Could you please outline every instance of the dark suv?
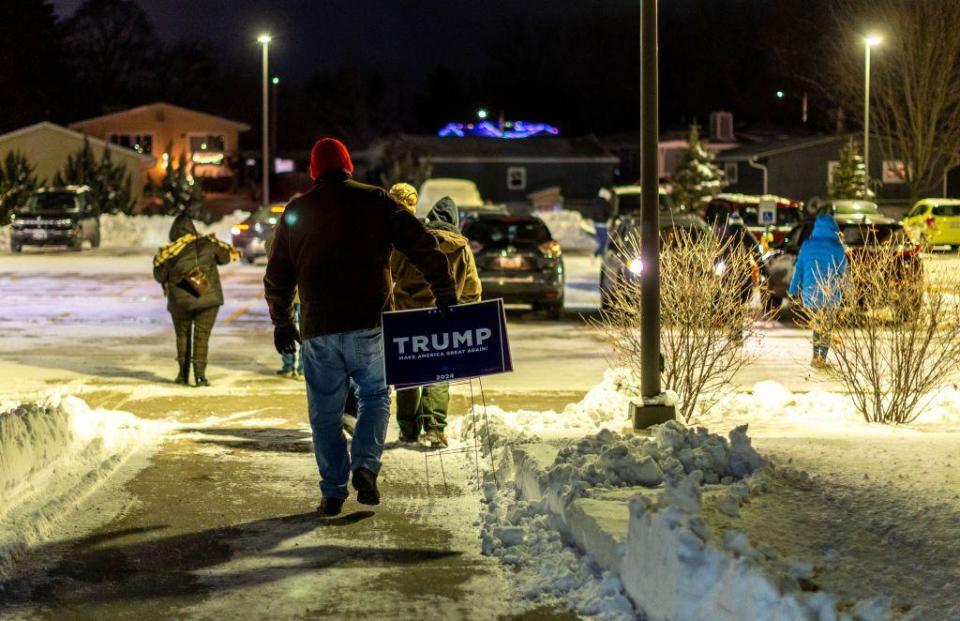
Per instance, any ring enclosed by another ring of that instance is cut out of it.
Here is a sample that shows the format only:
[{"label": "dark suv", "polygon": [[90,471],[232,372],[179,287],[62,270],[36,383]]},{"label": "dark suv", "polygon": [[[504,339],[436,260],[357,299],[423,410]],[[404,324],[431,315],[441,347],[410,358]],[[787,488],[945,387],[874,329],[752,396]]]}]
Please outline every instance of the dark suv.
[{"label": "dark suv", "polygon": [[66,246],[72,250],[78,251],[82,249],[84,241],[88,241],[93,248],[99,247],[101,238],[99,214],[92,200],[88,186],[67,186],[41,189],[31,194],[24,205],[15,209],[11,227],[10,247],[13,252],[21,252],[24,245],[34,245],[38,246],[55,245]]},{"label": "dark suv", "polygon": [[505,303],[530,304],[535,310],[544,309],[550,319],[559,319],[563,311],[564,297],[564,267],[559,243],[553,239],[549,230],[542,220],[532,216],[516,216],[494,213],[479,213],[466,219],[462,227],[463,234],[468,238],[475,257],[485,299],[502,298]]}]

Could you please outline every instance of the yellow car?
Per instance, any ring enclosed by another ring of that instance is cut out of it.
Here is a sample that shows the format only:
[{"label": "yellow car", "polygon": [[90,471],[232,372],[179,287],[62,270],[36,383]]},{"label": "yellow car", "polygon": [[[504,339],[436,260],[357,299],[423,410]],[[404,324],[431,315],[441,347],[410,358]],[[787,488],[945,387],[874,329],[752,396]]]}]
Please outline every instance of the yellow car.
[{"label": "yellow car", "polygon": [[939,246],[948,245],[954,248],[960,247],[960,199],[947,199],[929,198],[918,201],[907,214],[903,221],[903,225],[911,239],[916,243],[932,246]]}]

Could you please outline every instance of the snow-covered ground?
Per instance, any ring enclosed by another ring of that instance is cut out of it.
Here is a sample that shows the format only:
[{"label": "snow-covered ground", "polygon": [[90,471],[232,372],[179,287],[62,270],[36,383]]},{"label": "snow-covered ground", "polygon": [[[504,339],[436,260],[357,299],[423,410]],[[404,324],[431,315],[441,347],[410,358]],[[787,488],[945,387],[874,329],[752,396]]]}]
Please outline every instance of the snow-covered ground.
[{"label": "snow-covered ground", "polygon": [[[317,493],[304,410],[303,385],[274,377],[278,363],[262,293],[262,267],[233,264],[222,269],[226,297],[212,341],[209,390],[176,386],[172,327],[160,291],[150,276],[150,252],[140,248],[107,247],[81,253],[54,251],[0,256],[0,399],[6,412],[19,403],[52,403],[51,389],[60,395],[49,442],[73,442],[53,432],[67,420],[90,421],[88,429],[125,430],[115,452],[85,453],[81,442],[64,455],[91,454],[68,461],[91,472],[115,453],[117,467],[65,506],[61,525],[46,529],[18,564],[8,593],[16,592],[18,614],[70,610],[80,617],[223,618],[236,610],[278,618],[306,617],[318,610],[317,598],[341,617],[360,612],[424,618],[491,618],[514,611],[550,619],[558,607],[572,606],[583,615],[616,618],[632,615],[639,583],[615,565],[633,526],[662,518],[658,504],[629,508],[636,487],[591,478],[567,517],[520,494],[501,477],[482,503],[475,489],[473,454],[449,454],[445,463],[390,444],[384,470],[385,504],[372,516],[351,503],[345,519],[320,529],[311,516]],[[724,559],[749,557],[787,582],[815,586],[847,603],[889,593],[896,613],[919,619],[955,619],[960,499],[960,438],[956,390],[946,389],[917,425],[897,430],[866,425],[857,418],[837,386],[809,369],[809,335],[785,322],[764,325],[759,362],[736,377],[737,391],[700,422],[721,436],[746,423],[754,446],[768,464],[736,507],[706,488],[699,508]],[[452,433],[459,436],[491,426],[504,476],[522,471],[509,461],[515,451],[540,452],[539,469],[591,473],[582,466],[618,443],[625,445],[606,459],[611,472],[646,474],[631,440],[607,436],[555,465],[559,451],[594,435],[603,424],[619,435],[628,424],[622,373],[606,376],[611,354],[598,331],[580,318],[596,311],[598,260],[566,253],[568,313],[559,323],[520,309],[509,311],[508,328],[517,372],[483,380],[488,406],[485,418],[462,418],[470,404],[468,385],[453,386]],[[539,481],[528,468],[521,482],[531,491]],[[358,584],[379,596],[366,602],[357,596]],[[490,556],[481,556],[481,532],[485,534]],[[39,460],[27,469],[42,472],[45,462]],[[597,562],[585,566],[583,549]],[[647,495],[660,504],[659,488]]]}]

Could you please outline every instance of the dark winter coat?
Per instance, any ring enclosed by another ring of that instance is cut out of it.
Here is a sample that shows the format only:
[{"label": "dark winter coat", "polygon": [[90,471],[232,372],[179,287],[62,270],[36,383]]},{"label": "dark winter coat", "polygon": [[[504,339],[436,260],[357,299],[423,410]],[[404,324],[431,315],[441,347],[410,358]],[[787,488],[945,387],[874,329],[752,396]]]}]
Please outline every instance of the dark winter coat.
[{"label": "dark winter coat", "polygon": [[[456,287],[457,299],[459,303],[470,303],[479,301],[481,296],[481,286],[474,259],[468,240],[459,231],[459,213],[453,200],[445,196],[428,212],[426,228],[437,240],[439,248],[447,258]],[[394,293],[395,309],[405,310],[434,307],[435,299],[421,272],[400,252],[395,250],[391,257],[391,270],[395,284]]]},{"label": "dark winter coat", "polygon": [[802,244],[795,263],[793,276],[788,291],[791,296],[800,295],[804,306],[813,309],[837,305],[841,302],[840,282],[846,272],[847,260],[844,248],[839,239],[839,228],[834,218],[830,215],[821,215],[816,218],[811,236]]},{"label": "dark winter coat", "polygon": [[[217,266],[230,262],[232,248],[212,236],[198,237],[197,230],[187,214],[180,214],[174,221],[169,234],[172,243],[162,247],[154,259],[154,278],[163,286],[167,301],[168,311],[172,314],[183,314],[223,305],[223,294]],[[202,296],[195,296],[184,283],[185,276],[196,266],[200,267],[209,282],[209,286]]]},{"label": "dark winter coat", "polygon": [[392,284],[389,266],[390,255],[394,246],[403,252],[424,275],[436,296],[453,297],[456,290],[445,257],[438,249],[436,240],[413,215],[398,205],[380,188],[356,182],[343,170],[334,169],[322,175],[311,190],[290,202],[276,228],[276,234],[264,279],[265,295],[275,325],[287,325],[293,322],[292,303],[297,288],[301,299],[301,329],[304,338],[376,327],[380,325],[381,312],[387,308]]}]

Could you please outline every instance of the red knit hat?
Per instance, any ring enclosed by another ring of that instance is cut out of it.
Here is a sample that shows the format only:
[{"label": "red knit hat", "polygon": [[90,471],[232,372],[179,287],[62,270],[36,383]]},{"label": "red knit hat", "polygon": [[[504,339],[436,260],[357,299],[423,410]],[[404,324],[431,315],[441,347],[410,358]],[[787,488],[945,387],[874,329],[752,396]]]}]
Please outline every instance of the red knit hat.
[{"label": "red knit hat", "polygon": [[342,142],[334,138],[322,138],[315,143],[311,150],[310,159],[310,177],[315,180],[332,169],[343,169],[352,175],[354,168],[348,149]]}]

